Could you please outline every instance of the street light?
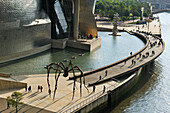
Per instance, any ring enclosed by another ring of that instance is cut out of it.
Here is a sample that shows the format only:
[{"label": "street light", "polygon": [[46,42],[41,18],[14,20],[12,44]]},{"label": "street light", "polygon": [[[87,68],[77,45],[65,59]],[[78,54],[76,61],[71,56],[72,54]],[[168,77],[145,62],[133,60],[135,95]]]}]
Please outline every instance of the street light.
[{"label": "street light", "polygon": [[149,25],[150,19],[145,20],[148,22],[148,33],[149,31]]},{"label": "street light", "polygon": [[150,6],[150,9],[152,15],[152,6]]},{"label": "street light", "polygon": [[152,8],[151,3],[147,2],[149,5],[151,13],[152,15]]},{"label": "street light", "polygon": [[143,20],[143,17],[144,7],[141,7],[141,14],[142,12],[141,16],[141,20]]}]

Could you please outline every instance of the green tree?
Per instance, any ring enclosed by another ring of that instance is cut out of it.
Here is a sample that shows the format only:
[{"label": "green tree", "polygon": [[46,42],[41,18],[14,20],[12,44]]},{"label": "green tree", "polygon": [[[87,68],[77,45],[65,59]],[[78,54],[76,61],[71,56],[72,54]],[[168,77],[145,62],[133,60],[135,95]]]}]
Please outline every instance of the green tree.
[{"label": "green tree", "polygon": [[12,95],[7,97],[7,99],[6,99],[8,104],[11,105],[13,105],[11,106],[16,108],[16,113],[18,112],[18,106],[21,104],[23,104],[23,102],[19,102],[23,99],[22,97],[22,93],[18,92],[13,92]]},{"label": "green tree", "polygon": [[121,18],[123,17],[123,12],[125,8],[125,3],[122,1],[120,1],[119,4],[119,6]]},{"label": "green tree", "polygon": [[113,19],[113,15],[116,13],[120,14],[121,19],[129,19],[129,13],[132,13],[134,19],[134,16],[138,16],[138,18],[141,14],[141,7],[144,7],[145,11],[144,9],[144,16],[148,17],[151,11],[150,12],[150,8],[149,3],[145,2],[143,2],[135,0],[124,0],[120,1],[116,0],[100,0],[96,2],[96,6],[95,13],[103,16],[107,16],[111,18],[111,20]]}]

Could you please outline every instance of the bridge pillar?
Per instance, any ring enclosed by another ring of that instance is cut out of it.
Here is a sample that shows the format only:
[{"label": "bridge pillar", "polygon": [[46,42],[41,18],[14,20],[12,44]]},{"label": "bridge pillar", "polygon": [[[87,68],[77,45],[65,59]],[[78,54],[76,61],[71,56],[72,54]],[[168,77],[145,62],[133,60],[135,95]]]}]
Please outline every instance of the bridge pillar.
[{"label": "bridge pillar", "polygon": [[78,39],[79,27],[79,21],[80,7],[80,0],[74,0],[74,27],[73,36],[74,40],[77,40]]}]

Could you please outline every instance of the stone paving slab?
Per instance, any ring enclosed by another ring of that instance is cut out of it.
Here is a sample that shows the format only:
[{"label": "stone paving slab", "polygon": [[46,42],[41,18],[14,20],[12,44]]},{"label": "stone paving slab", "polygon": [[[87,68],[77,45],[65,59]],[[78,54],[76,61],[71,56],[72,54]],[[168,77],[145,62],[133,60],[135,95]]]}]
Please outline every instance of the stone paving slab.
[{"label": "stone paving slab", "polygon": [[[81,102],[87,98],[88,97],[94,95],[100,91],[103,90],[103,84],[102,84],[98,86],[96,86],[96,90],[93,94],[92,90],[93,90],[91,86],[89,89],[89,94],[87,91],[83,86],[82,95],[81,99],[80,97],[80,90],[79,85],[81,85],[77,82],[74,100],[72,100],[72,95],[73,81],[68,81],[68,78],[61,77],[59,78],[58,87],[54,102],[52,98],[53,94],[52,93],[51,98],[48,93],[48,88],[46,80],[46,74],[42,74],[40,75],[31,75],[15,76],[11,76],[18,81],[28,83],[28,86],[32,85],[32,91],[30,92],[25,92],[25,89],[18,89],[5,91],[1,91],[0,96],[0,98],[5,98],[10,95],[11,95],[12,92],[17,91],[23,93],[23,102],[28,105],[32,106],[37,107],[37,109],[41,110],[41,109],[53,112],[62,112],[67,109]],[[3,108],[1,105],[0,110],[2,113],[6,113],[13,110],[14,109],[6,110],[6,105],[4,101],[3,102]],[[54,88],[55,83],[54,79],[54,75],[51,75],[50,81],[51,83],[52,88]],[[109,82],[105,84],[104,84],[107,88],[108,87],[115,84],[116,82],[112,81],[114,82]],[[41,92],[39,91],[38,93],[37,88],[38,84],[39,85],[43,86],[43,91]],[[30,107],[25,107],[18,112],[20,112],[25,110],[29,108]],[[30,113],[33,111],[28,109],[26,113]]]}]

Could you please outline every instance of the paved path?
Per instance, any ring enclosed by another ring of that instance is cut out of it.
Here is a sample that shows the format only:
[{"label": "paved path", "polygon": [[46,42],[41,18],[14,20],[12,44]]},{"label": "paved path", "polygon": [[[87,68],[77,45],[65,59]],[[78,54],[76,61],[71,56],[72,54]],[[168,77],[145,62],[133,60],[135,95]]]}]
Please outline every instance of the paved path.
[{"label": "paved path", "polygon": [[[72,90],[73,82],[72,80],[68,81],[68,78],[65,78],[61,76],[58,83],[58,89],[57,91],[55,100],[53,101],[52,97],[50,97],[48,93],[48,89],[46,81],[46,74],[42,75],[32,75],[18,76],[14,76],[12,77],[18,81],[25,82],[32,86],[32,92],[27,92],[26,93],[24,89],[18,89],[20,90],[15,89],[13,90],[1,91],[0,94],[0,98],[6,98],[7,96],[11,95],[12,92],[17,91],[21,92],[25,95],[23,95],[24,99],[23,100],[25,104],[29,105],[31,106],[21,106],[21,108],[19,112],[31,113],[36,112],[55,112],[62,112],[70,108],[83,101],[85,101],[81,104],[86,104],[88,98],[92,99],[92,96],[95,97],[101,96],[103,93],[103,89],[104,85],[107,88],[111,87],[112,89],[119,84],[117,81],[112,80],[105,83],[102,83],[96,86],[96,88],[95,92],[91,91],[94,89],[91,87],[89,87],[89,93],[83,86],[83,93],[81,99],[80,97],[79,82],[76,82],[76,91],[74,100],[72,100]],[[160,45],[158,45],[160,39],[155,38],[151,35],[147,35],[143,33],[142,34],[142,35],[147,37],[147,48],[140,53],[136,53],[138,54],[133,53],[125,63],[125,59],[121,62],[118,63],[118,64],[107,69],[105,69],[89,75],[85,77],[86,79],[86,85],[98,83],[111,78],[118,75],[125,73],[131,70],[135,70],[152,60],[159,56],[162,52],[164,48],[164,43],[160,43]],[[12,111],[14,112],[12,108],[10,109],[6,109],[6,104],[4,100],[0,99],[0,112],[4,113],[8,113]],[[51,77],[50,82],[53,89],[54,89],[54,85],[55,83],[54,79],[54,75],[51,75]],[[38,84],[39,85],[43,86],[43,91],[38,93],[37,88]],[[136,29],[136,27],[132,28],[125,28],[130,30],[132,29]],[[107,70],[108,72],[106,77],[105,75],[105,71]],[[148,56],[144,58],[143,59],[143,55]],[[136,62],[132,64],[132,60]],[[101,76],[101,80],[99,80],[100,74]],[[144,31],[147,28],[143,28]],[[139,57],[140,55],[141,53],[141,57]],[[33,106],[35,107],[30,107]]]},{"label": "paved path", "polygon": [[[117,28],[121,30],[124,29],[131,31],[132,30],[133,31],[134,29],[134,31],[138,30],[138,27],[140,31],[151,32],[153,33],[151,34],[160,35],[161,35],[161,25],[159,19],[156,19],[154,20],[150,23],[146,25],[145,24],[143,28],[143,24],[135,25],[137,24],[126,24],[124,25],[129,27],[119,27]],[[98,22],[97,27],[111,29],[113,29],[113,27],[112,23],[108,22]],[[158,17],[157,16],[155,13],[154,17]]]},{"label": "paved path", "polygon": [[[19,112],[31,113],[34,110],[30,109],[32,105],[36,112],[41,113],[48,111],[47,113],[51,111],[52,112],[62,112],[71,107],[81,102],[89,97],[94,95],[99,92],[102,91],[103,87],[103,85],[101,85],[97,86],[95,92],[91,91],[93,90],[91,86],[91,88],[89,88],[89,94],[87,91],[83,86],[83,93],[81,99],[80,96],[79,84],[77,81],[75,96],[74,100],[72,100],[72,91],[73,81],[68,81],[68,78],[65,78],[61,76],[58,83],[58,88],[54,102],[52,98],[53,95],[49,96],[48,91],[48,89],[46,81],[46,74],[42,74],[40,75],[31,75],[15,76],[11,76],[18,81],[24,82],[28,83],[28,86],[32,85],[32,92],[25,92],[25,89],[18,89],[3,91],[0,92],[0,98],[5,98],[10,95],[11,95],[12,92],[17,91],[23,93],[23,102],[27,105],[31,105],[29,106],[21,106],[21,110],[20,108]],[[6,101],[3,100],[5,99],[0,99],[1,104],[0,109],[0,113],[10,113],[8,112],[15,110],[13,109],[6,109]],[[54,76],[55,75],[51,74],[50,81],[52,88],[53,90],[54,88],[55,83],[54,79]],[[107,87],[109,87],[115,84],[114,80],[113,82],[109,82],[104,85]],[[38,87],[38,85],[39,85],[43,86],[43,90],[42,92],[38,91],[40,92],[37,91]]]},{"label": "paved path", "polygon": [[[164,49],[164,43],[161,42],[159,46],[158,44],[160,41],[160,39],[159,38],[155,38],[151,35],[147,35],[144,33],[139,33],[148,39],[147,40],[146,49],[139,53],[132,53],[132,55],[131,57],[129,53],[129,57],[131,59],[125,60],[125,59],[120,62],[116,65],[102,70],[95,73],[91,74],[87,76],[86,77],[86,83],[89,84],[96,84],[96,83],[101,81],[101,82],[107,79],[109,79],[115,76],[121,75],[131,71],[131,70],[135,70],[139,69],[139,67],[143,66],[143,65],[159,56]],[[151,29],[150,29],[152,33],[157,34],[159,32],[160,26],[160,22],[159,24],[158,20],[155,20],[150,23],[150,25]],[[134,30],[134,31],[138,30],[138,26],[142,27],[140,30],[146,32],[147,28],[147,26],[139,25],[138,24],[136,28],[136,26],[126,27],[121,27],[118,29],[124,29],[130,31]],[[109,28],[109,26],[110,25],[103,25],[102,27],[108,28],[108,29],[112,29],[111,27]],[[105,76],[105,72],[107,69],[108,74],[109,75]],[[142,57],[143,55],[148,57],[144,58]],[[99,80],[100,76],[102,77],[102,80]],[[151,46],[155,43],[155,46],[151,47]],[[152,53],[154,50],[154,54]],[[150,53],[149,54],[149,55],[146,54]],[[135,64],[134,62],[132,61],[135,61]],[[128,52],[130,53],[131,51]],[[141,58],[140,56],[141,54]],[[133,62],[133,65],[132,63]]]}]

